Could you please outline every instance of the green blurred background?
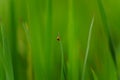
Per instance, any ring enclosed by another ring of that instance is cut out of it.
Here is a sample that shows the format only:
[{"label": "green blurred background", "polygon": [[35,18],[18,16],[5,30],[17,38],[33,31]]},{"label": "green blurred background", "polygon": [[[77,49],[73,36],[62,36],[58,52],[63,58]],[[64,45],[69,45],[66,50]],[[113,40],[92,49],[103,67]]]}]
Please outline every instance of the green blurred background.
[{"label": "green blurred background", "polygon": [[[91,22],[94,15],[94,21],[91,39],[90,43],[90,47],[85,73],[85,80],[119,80],[120,74],[120,16],[120,0],[0,0],[0,80],[77,80],[81,80],[84,60],[87,44],[88,35]],[[56,39],[59,31],[60,35],[60,40],[62,44],[64,56],[65,78],[61,79],[61,51],[59,41]]]}]

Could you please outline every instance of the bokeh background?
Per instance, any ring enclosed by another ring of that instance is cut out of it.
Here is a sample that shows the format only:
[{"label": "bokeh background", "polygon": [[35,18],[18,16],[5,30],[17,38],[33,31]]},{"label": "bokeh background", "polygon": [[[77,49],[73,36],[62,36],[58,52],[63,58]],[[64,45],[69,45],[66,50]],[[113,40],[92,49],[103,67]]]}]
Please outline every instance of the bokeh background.
[{"label": "bokeh background", "polygon": [[[94,20],[91,38],[90,44],[90,48],[87,60],[86,68],[85,73],[85,80],[119,80],[120,74],[120,0],[0,0],[0,80],[81,80],[86,49],[89,30],[93,16],[94,16]],[[62,44],[64,56],[65,75],[65,79],[61,79],[61,51],[59,41],[56,39],[59,31],[60,35],[60,40]]]}]

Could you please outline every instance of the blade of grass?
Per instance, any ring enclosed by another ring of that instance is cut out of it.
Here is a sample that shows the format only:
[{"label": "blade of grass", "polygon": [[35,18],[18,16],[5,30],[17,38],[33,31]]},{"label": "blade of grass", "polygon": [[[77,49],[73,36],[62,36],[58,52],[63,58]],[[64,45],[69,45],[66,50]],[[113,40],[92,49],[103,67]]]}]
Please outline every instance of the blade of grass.
[{"label": "blade of grass", "polygon": [[32,71],[32,63],[30,62],[32,62],[31,58],[32,60],[31,55],[31,40],[29,31],[28,26],[28,24],[23,22],[22,28],[23,27],[27,40],[28,44],[27,46],[28,48],[27,52],[28,51],[27,57],[28,55],[27,59],[28,57],[28,67],[29,65],[27,72],[28,78],[29,80],[33,80],[33,78],[32,74],[33,76]]},{"label": "blade of grass", "polygon": [[[46,58],[46,65],[45,64],[47,71],[48,79],[53,79],[54,77],[55,76],[51,74],[52,67],[51,63],[52,65],[52,57],[49,57],[52,55],[51,50],[52,48],[51,47],[52,43],[51,45],[52,31],[52,0],[45,0],[47,1],[46,4],[46,8],[47,6],[46,11],[46,20],[45,33],[45,48],[44,52],[45,50],[45,55],[47,55]],[[47,66],[48,64],[49,66],[48,68]]]},{"label": "blade of grass", "polygon": [[9,32],[8,30],[9,34],[9,37],[8,35],[9,39],[8,38],[10,46],[10,51],[12,56],[12,60],[14,72],[14,79],[17,80],[18,80],[18,73],[19,75],[18,70],[18,62],[19,58],[17,50],[17,28],[16,21],[18,20],[15,20],[16,16],[15,11],[15,0],[10,0],[9,3],[9,11],[10,9],[9,14],[10,14],[9,17],[10,21],[9,19],[10,23],[10,24],[8,28]]},{"label": "blade of grass", "polygon": [[1,63],[0,68],[0,80],[7,80],[5,78],[5,74],[4,69],[2,65],[2,62],[0,60],[0,65]]},{"label": "blade of grass", "polygon": [[3,56],[2,60],[3,66],[5,70],[6,78],[6,80],[14,80],[13,68],[12,64],[12,60],[11,55],[9,50],[8,43],[5,33],[5,29],[3,28],[6,26],[0,25],[2,38],[3,50],[3,51],[2,55],[3,53],[2,58]]},{"label": "blade of grass", "polygon": [[82,79],[80,80],[85,80],[85,72],[87,61],[89,52],[90,44],[91,37],[93,25],[94,21],[94,17],[93,16],[91,23],[88,36],[88,40],[86,50],[84,61],[82,74]]},{"label": "blade of grass", "polygon": [[107,17],[104,6],[103,5],[101,0],[97,0],[97,2],[99,9],[101,17],[105,30],[106,34],[108,38],[108,43],[111,54],[114,64],[115,68],[116,71],[115,71],[117,75],[118,80],[119,79],[119,75],[117,63],[116,58],[116,54],[113,41],[111,35],[110,31]]},{"label": "blade of grass", "polygon": [[67,67],[68,71],[67,69],[68,72],[67,77],[68,80],[78,80],[79,78],[79,73],[78,69],[79,69],[78,65],[78,61],[79,57],[78,58],[79,54],[77,44],[78,44],[76,36],[76,31],[75,27],[76,29],[75,20],[75,1],[73,0],[68,0],[68,23],[67,32],[68,30],[67,34],[68,38],[67,37],[68,41],[67,39],[68,49],[68,60]]},{"label": "blade of grass", "polygon": [[[30,21],[29,19],[30,22],[29,23],[30,27],[31,41],[32,57],[33,69],[33,76],[34,80],[47,80],[48,76],[46,78],[45,74],[46,76],[45,71],[46,67],[48,67],[48,66],[47,64],[45,68],[44,64],[45,66],[45,62],[46,60],[44,58],[45,54],[44,53],[43,42],[44,44],[43,40],[43,36],[42,38],[43,34],[43,28],[44,24],[43,26],[44,21],[42,15],[42,13],[40,13],[44,10],[42,10],[43,4],[42,5],[41,1],[33,1],[32,0],[28,1],[29,3],[30,19],[29,17]],[[46,50],[47,52],[47,49]]]},{"label": "blade of grass", "polygon": [[76,40],[78,40],[76,36],[76,30],[77,26],[75,24],[76,19],[75,18],[75,14],[76,16],[75,11],[75,1],[73,0],[68,0],[68,23],[67,32],[68,30],[67,34],[68,38],[67,37],[68,41],[67,39],[68,44],[67,42],[68,46],[68,60],[67,67],[68,71],[67,76],[68,74],[67,79],[70,80],[78,80],[79,78],[79,66],[78,68],[79,62],[78,63],[79,60],[79,51],[77,50],[79,50],[77,46],[78,45],[78,41]]},{"label": "blade of grass", "polygon": [[93,77],[94,80],[98,80],[98,78],[94,70],[91,68],[91,70]]},{"label": "blade of grass", "polygon": [[57,39],[59,42],[61,53],[61,80],[66,80],[66,77],[64,65],[64,56],[62,43],[59,32],[57,38]]},{"label": "blade of grass", "polygon": [[110,36],[109,26],[107,21],[107,17],[105,11],[105,9],[104,8],[101,0],[97,0],[98,5],[100,13],[102,20],[102,21],[104,25],[105,31],[108,38],[108,42],[111,53],[116,69],[117,67],[116,58],[114,46],[111,35]]},{"label": "blade of grass", "polygon": [[[4,67],[4,63],[2,55],[3,51],[1,43],[3,41],[1,40],[0,41],[0,80],[5,80],[5,72]],[[1,33],[0,34],[0,39],[1,39]]]}]

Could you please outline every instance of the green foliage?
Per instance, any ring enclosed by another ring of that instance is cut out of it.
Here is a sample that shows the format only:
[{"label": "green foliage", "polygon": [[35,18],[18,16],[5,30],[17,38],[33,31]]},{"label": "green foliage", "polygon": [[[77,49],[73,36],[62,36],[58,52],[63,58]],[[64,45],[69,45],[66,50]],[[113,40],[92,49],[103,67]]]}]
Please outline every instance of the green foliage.
[{"label": "green foliage", "polygon": [[[109,0],[88,0],[90,1],[82,0],[0,0],[0,80],[82,80],[117,80],[120,76],[120,47],[120,36],[119,38],[120,32],[120,14],[119,16],[120,11],[119,6],[120,2],[119,0],[115,1]],[[94,24],[92,30],[92,32],[89,31],[90,29],[91,20],[94,15]],[[58,31],[60,34],[60,41],[57,41]],[[93,34],[90,36],[91,33]]]}]

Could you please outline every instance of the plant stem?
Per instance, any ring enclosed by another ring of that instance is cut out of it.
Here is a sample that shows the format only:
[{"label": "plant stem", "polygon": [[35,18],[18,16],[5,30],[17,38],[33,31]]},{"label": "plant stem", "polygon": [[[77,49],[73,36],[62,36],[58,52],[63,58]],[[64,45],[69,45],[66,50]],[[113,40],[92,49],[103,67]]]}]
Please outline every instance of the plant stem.
[{"label": "plant stem", "polygon": [[63,51],[62,42],[60,40],[59,44],[60,42],[61,54],[61,80],[62,80],[63,76],[63,74],[64,66],[63,68],[64,62],[64,58]]},{"label": "plant stem", "polygon": [[61,53],[61,80],[63,80],[64,67],[64,59],[63,48],[62,44],[59,33],[58,34],[57,39],[59,42]]}]

